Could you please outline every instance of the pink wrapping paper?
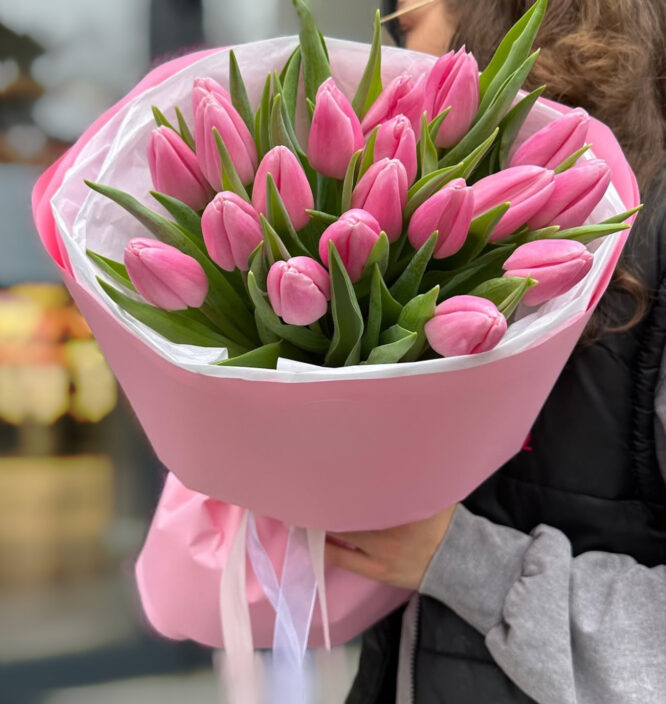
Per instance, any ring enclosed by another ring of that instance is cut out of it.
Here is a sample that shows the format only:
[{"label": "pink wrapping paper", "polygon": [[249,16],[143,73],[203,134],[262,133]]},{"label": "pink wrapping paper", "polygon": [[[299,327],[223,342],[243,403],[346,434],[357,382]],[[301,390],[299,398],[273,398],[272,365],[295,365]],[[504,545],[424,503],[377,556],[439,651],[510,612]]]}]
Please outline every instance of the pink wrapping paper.
[{"label": "pink wrapping paper", "polygon": [[[143,602],[152,624],[168,638],[191,638],[210,645],[220,645],[219,582],[230,541],[240,516],[239,505],[289,524],[335,531],[377,529],[424,518],[464,498],[521,448],[524,440],[608,282],[625,240],[621,237],[609,263],[598,280],[590,307],[518,354],[467,369],[429,374],[289,383],[205,376],[172,364],[134,334],[99,300],[74,279],[49,203],[83,146],[129,100],[204,55],[199,53],[165,64],[148,75],[129,96],[99,119],[61,160],[42,175],[33,192],[33,210],[43,244],[59,266],[68,288],[93,331],[160,459],[178,478],[170,478],[137,568]],[[406,594],[333,570],[327,571],[327,588],[333,643],[347,641],[403,601]],[[636,181],[614,137],[604,125],[593,120],[589,137],[596,155],[606,159],[613,171],[613,182],[628,210],[640,202]],[[255,644],[270,645],[274,614],[249,570],[248,585]],[[278,571],[286,540],[285,526],[269,518],[258,518],[260,532]],[[320,612],[316,609],[311,645],[321,643]]]}]

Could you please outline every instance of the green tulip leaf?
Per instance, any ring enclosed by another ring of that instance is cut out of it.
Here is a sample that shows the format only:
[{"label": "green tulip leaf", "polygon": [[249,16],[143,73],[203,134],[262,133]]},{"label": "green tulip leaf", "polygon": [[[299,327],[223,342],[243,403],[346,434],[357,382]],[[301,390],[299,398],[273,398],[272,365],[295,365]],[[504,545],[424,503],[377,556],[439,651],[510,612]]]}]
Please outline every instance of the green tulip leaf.
[{"label": "green tulip leaf", "polygon": [[282,342],[277,342],[270,343],[249,352],[239,355],[231,357],[226,360],[217,363],[217,366],[255,368],[276,369],[278,361],[281,352]]},{"label": "green tulip leaf", "polygon": [[260,213],[260,218],[265,248],[264,251],[269,264],[271,266],[277,261],[288,261],[292,256],[277,232],[263,214]]},{"label": "green tulip leaf", "polygon": [[559,230],[554,234],[554,238],[573,240],[583,244],[587,244],[599,238],[607,236],[625,230],[630,229],[631,225],[622,223],[603,223],[596,225],[585,225],[580,227],[563,230]]},{"label": "green tulip leaf", "polygon": [[606,220],[600,223],[604,225],[624,223],[628,219],[642,210],[644,206],[642,204],[628,211],[621,213]]},{"label": "green tulip leaf", "polygon": [[255,307],[255,316],[261,321],[261,325],[279,338],[287,341],[301,349],[318,354],[323,354],[329,347],[330,341],[322,334],[305,327],[284,324],[273,310],[265,295],[259,288],[251,270],[248,274],[248,290]]},{"label": "green tulip leaf", "polygon": [[352,102],[352,107],[361,120],[382,92],[381,65],[381,48],[382,50],[380,11],[376,11],[374,24],[373,39],[366,67],[363,74]]},{"label": "green tulip leaf", "polygon": [[261,290],[266,290],[266,286],[268,270],[266,265],[265,248],[265,242],[261,242],[251,254],[248,260],[249,267],[249,271],[252,271],[256,282]]},{"label": "green tulip leaf", "polygon": [[392,286],[390,290],[391,295],[401,304],[405,305],[417,295],[422,280],[428,264],[432,257],[438,238],[438,231],[434,231],[431,235],[413,257],[397,280]]},{"label": "green tulip leaf", "polygon": [[301,27],[300,36],[300,43],[302,51],[302,62],[306,97],[314,101],[319,87],[331,74],[327,49],[323,37],[318,29],[308,4],[305,0],[291,0],[298,15]]},{"label": "green tulip leaf", "polygon": [[460,164],[439,169],[419,179],[408,191],[407,202],[404,211],[405,220],[409,220],[416,210],[427,200],[441,189],[445,185],[454,179],[462,177],[463,171],[462,161]]},{"label": "green tulip leaf", "polygon": [[310,216],[312,220],[323,225],[327,227],[335,222],[339,219],[338,216],[329,213],[323,212],[318,210],[306,209],[306,211]]},{"label": "green tulip leaf", "polygon": [[405,305],[398,319],[397,325],[416,334],[413,345],[404,356],[403,361],[408,362],[418,360],[427,344],[425,332],[425,325],[435,314],[435,309],[439,293],[439,286],[436,286],[427,292],[417,296]]},{"label": "green tulip leaf", "polygon": [[369,355],[366,364],[370,365],[387,364],[392,364],[401,361],[417,342],[418,334],[396,325],[385,332],[381,339],[386,340],[379,346],[374,348]]},{"label": "green tulip leaf", "polygon": [[161,111],[156,106],[152,106],[152,111],[154,119],[158,127],[164,126],[177,132],[175,128],[169,121]]},{"label": "green tulip leaf", "polygon": [[267,218],[270,223],[285,245],[291,256],[309,256],[310,254],[300,239],[292,223],[280,194],[273,178],[272,174],[268,173],[266,177],[266,200]]},{"label": "green tulip leaf", "polygon": [[282,93],[284,97],[284,103],[291,124],[295,125],[298,92],[301,66],[302,60],[301,49],[299,45],[292,54],[280,76],[280,81],[282,85]]},{"label": "green tulip leaf", "polygon": [[192,316],[189,311],[166,311],[134,299],[118,291],[98,277],[98,282],[108,296],[119,306],[133,317],[157,332],[164,337],[174,343],[193,345],[204,347],[226,347],[232,355],[242,354],[248,350],[230,339],[202,324]]},{"label": "green tulip leaf", "polygon": [[277,73],[274,73],[273,79],[275,88],[275,94],[272,101],[270,127],[270,144],[271,148],[281,145],[285,146],[298,156],[302,162],[307,163],[307,157],[303,152],[297,138],[292,124],[281,92],[282,88]]},{"label": "green tulip leaf", "polygon": [[150,193],[170,214],[179,225],[196,237],[202,248],[205,248],[202,237],[201,221],[201,217],[197,212],[181,201],[162,193],[150,190]]},{"label": "green tulip leaf", "polygon": [[353,191],[356,184],[357,176],[357,167],[363,154],[363,150],[355,152],[350,161],[344,179],[341,200],[341,211],[345,212],[351,208],[351,204]]},{"label": "green tulip leaf", "polygon": [[126,267],[121,263],[107,258],[88,249],[86,252],[87,256],[105,273],[115,281],[131,291],[136,292],[135,288],[129,277]]},{"label": "green tulip leaf", "polygon": [[490,62],[480,76],[480,92],[482,99],[478,114],[482,114],[488,109],[508,78],[525,60],[529,55],[537,34],[541,26],[547,7],[547,0],[538,0],[512,28],[503,39]]},{"label": "green tulip leaf", "polygon": [[491,301],[496,305],[498,309],[508,320],[519,304],[528,290],[537,284],[537,281],[528,277],[502,277],[489,280],[481,284],[472,290],[469,295],[481,297]]},{"label": "green tulip leaf", "polygon": [[[430,132],[428,125],[427,112],[423,112],[421,122],[421,136],[418,146],[418,150],[421,176],[422,178],[438,170],[438,152]],[[439,119],[440,126],[447,114],[446,111],[437,118],[436,123]]]},{"label": "green tulip leaf", "polygon": [[360,167],[358,175],[358,179],[362,178],[362,177],[375,162],[374,153],[377,136],[379,129],[379,124],[371,132],[366,141],[366,145],[362,155]]},{"label": "green tulip leaf", "polygon": [[586,144],[571,155],[561,163],[554,169],[555,174],[559,174],[564,172],[570,169],[577,163],[578,159],[590,149],[592,145],[590,144]]},{"label": "green tulip leaf", "polygon": [[255,129],[254,114],[249,99],[244,81],[237,60],[235,53],[231,50],[229,56],[229,82],[232,104],[240,115],[249,130],[251,135],[254,135]]},{"label": "green tulip leaf", "polygon": [[375,267],[378,266],[381,276],[385,273],[388,265],[390,248],[390,244],[387,236],[385,232],[381,232],[377,241],[371,251],[360,278],[354,285],[356,294],[359,299],[363,298],[369,294],[371,286],[371,281]]},{"label": "green tulip leaf", "polygon": [[180,109],[175,105],[175,111],[178,123],[180,136],[192,151],[195,151],[195,140]]},{"label": "green tulip leaf", "polygon": [[339,367],[359,364],[361,357],[361,342],[364,329],[363,317],[351,282],[336,248],[333,242],[329,240],[329,267],[331,282],[331,309],[334,328],[332,341],[325,360],[327,366]]},{"label": "green tulip leaf", "polygon": [[221,163],[221,180],[222,190],[231,191],[248,202],[251,202],[246,190],[242,183],[224,142],[217,128],[213,127],[213,132],[220,157]]},{"label": "green tulip leaf", "polygon": [[257,147],[259,160],[270,150],[270,118],[271,96],[271,76],[269,73],[264,84],[258,109],[255,116],[254,127],[255,140]]},{"label": "green tulip leaf", "polygon": [[544,85],[531,92],[519,101],[507,114],[502,120],[499,126],[500,135],[498,154],[498,162],[495,168],[490,170],[491,174],[506,167],[509,154],[524,123],[535,104],[544,91],[547,86]]}]

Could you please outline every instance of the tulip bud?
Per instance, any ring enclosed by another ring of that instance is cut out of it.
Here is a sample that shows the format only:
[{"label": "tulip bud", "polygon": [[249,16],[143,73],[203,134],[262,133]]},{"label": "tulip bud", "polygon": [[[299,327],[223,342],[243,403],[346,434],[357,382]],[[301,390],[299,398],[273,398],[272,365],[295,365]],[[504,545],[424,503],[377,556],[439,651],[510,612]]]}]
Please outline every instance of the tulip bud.
[{"label": "tulip bud", "polygon": [[286,324],[306,326],[315,322],[327,312],[330,295],[330,280],[328,272],[318,262],[308,257],[295,257],[285,261],[276,261],[268,272],[267,287],[269,299],[275,313],[283,319]]},{"label": "tulip bud", "polygon": [[196,210],[200,210],[205,207],[212,194],[211,189],[200,168],[195,154],[175,131],[162,125],[152,131],[149,140],[147,154],[153,185],[156,190],[179,200]]},{"label": "tulip bud", "polygon": [[411,219],[408,230],[408,238],[413,247],[418,250],[435,230],[439,233],[433,257],[439,259],[451,256],[459,251],[465,243],[474,211],[474,194],[472,188],[468,187],[463,179],[454,179],[418,207]]},{"label": "tulip bud", "polygon": [[257,164],[257,152],[253,138],[240,115],[227,97],[228,93],[211,79],[197,79],[193,93],[193,99],[196,153],[202,170],[211,185],[217,190],[221,190],[221,162],[213,128],[219,132],[240,179],[244,186],[252,182]]},{"label": "tulip bud", "polygon": [[475,209],[474,218],[503,203],[510,202],[512,206],[502,218],[490,237],[490,242],[495,242],[508,236],[531,219],[548,201],[554,189],[554,172],[532,165],[508,168],[482,179],[473,185]]},{"label": "tulip bud", "polygon": [[585,145],[590,119],[588,113],[581,107],[556,119],[527,139],[515,152],[510,161],[510,166],[534,165],[549,169],[554,169]]},{"label": "tulip bud", "polygon": [[593,256],[582,243],[571,240],[544,239],[527,243],[517,248],[504,264],[505,276],[518,277],[531,277],[538,283],[528,290],[523,299],[524,303],[529,306],[536,306],[568,291],[586,276],[593,264]]},{"label": "tulip bud", "polygon": [[603,197],[611,181],[611,171],[606,162],[600,159],[588,160],[561,173],[555,175],[553,192],[543,207],[529,220],[529,224],[532,229],[538,229],[557,224],[562,229],[567,229],[582,226]]},{"label": "tulip bud", "polygon": [[425,81],[422,75],[415,80],[407,74],[402,74],[392,81],[381,93],[365,115],[361,124],[365,135],[377,125],[386,122],[400,114],[405,115],[409,120],[417,136],[420,134],[421,116],[424,111],[425,93]]},{"label": "tulip bud", "polygon": [[484,352],[493,349],[505,335],[507,328],[507,322],[494,303],[484,298],[467,295],[461,295],[448,299],[436,307],[434,316],[425,326],[426,337],[432,349],[443,357],[450,357]]},{"label": "tulip bud", "polygon": [[353,209],[344,213],[339,219],[325,230],[320,239],[319,246],[319,255],[325,266],[329,267],[329,241],[333,241],[352,283],[359,280],[372,250],[380,236],[381,229],[376,219],[368,212],[358,209]]},{"label": "tulip bud", "polygon": [[399,115],[380,126],[377,134],[374,151],[374,160],[378,161],[385,158],[392,159],[397,159],[402,162],[405,167],[409,184],[413,183],[416,177],[418,168],[417,164],[416,137],[409,121],[404,115]]},{"label": "tulip bud", "polygon": [[476,115],[479,105],[479,71],[477,62],[473,55],[466,52],[463,46],[458,52],[450,52],[439,59],[433,67],[427,80],[425,91],[429,118],[434,119],[447,108],[452,108],[444,121],[435,140],[436,146],[448,148],[457,144],[468,131]]},{"label": "tulip bud", "polygon": [[124,262],[130,279],[137,290],[148,303],[168,311],[182,310],[189,307],[198,308],[204,303],[208,290],[208,280],[199,262],[174,247],[153,239],[145,238],[132,238],[127,246],[124,255]]},{"label": "tulip bud", "polygon": [[364,138],[360,122],[349,101],[337,87],[333,79],[329,78],[318,88],[308,143],[308,159],[312,167],[325,176],[342,180],[345,176],[347,168],[353,154],[364,147]]},{"label": "tulip bud", "polygon": [[216,195],[212,202],[207,206],[202,216],[201,225],[205,244],[211,259],[226,271],[232,271],[237,268],[244,272],[248,270],[248,260],[250,255],[262,241],[262,229],[259,215],[253,206],[232,192],[225,191]]},{"label": "tulip bud", "polygon": [[363,209],[375,217],[383,231],[385,231],[390,242],[394,242],[400,237],[403,227],[403,217],[402,212],[407,200],[408,181],[406,169],[401,162],[395,159],[389,159],[385,158],[370,166],[353,191],[351,204],[353,209]]},{"label": "tulip bud", "polygon": [[267,174],[271,173],[278,191],[284,203],[285,208],[295,229],[300,230],[308,224],[310,217],[305,210],[314,208],[314,198],[304,170],[295,155],[286,146],[277,146],[270,150],[264,157],[258,167],[252,194],[252,200],[254,207],[261,213],[267,216],[266,193],[267,187],[266,182]]}]

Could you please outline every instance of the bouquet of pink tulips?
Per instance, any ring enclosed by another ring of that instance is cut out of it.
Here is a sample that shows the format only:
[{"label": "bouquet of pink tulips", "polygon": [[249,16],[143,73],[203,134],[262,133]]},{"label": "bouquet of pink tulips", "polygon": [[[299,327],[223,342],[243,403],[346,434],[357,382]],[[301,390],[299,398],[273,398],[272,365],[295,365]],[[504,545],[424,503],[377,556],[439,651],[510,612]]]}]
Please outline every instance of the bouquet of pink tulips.
[{"label": "bouquet of pink tulips", "polygon": [[[492,62],[480,76],[475,58],[463,50],[440,57],[428,74],[414,78],[404,73],[382,87],[379,18],[367,66],[354,95],[347,97],[332,78],[326,46],[303,0],[294,0],[302,23],[301,42],[281,71],[267,76],[258,109],[253,110],[233,51],[229,55],[229,91],[211,77],[195,79],[192,90],[193,131],[176,105],[153,107],[157,126],[150,136],[146,155],[154,187],[153,198],[168,212],[160,215],[126,193],[97,183],[88,184],[132,213],[148,231],[127,243],[122,264],[90,251],[90,255],[119,288],[100,278],[105,292],[130,314],[172,342],[228,349],[225,365],[275,367],[279,357],[333,367],[408,362],[435,356],[449,357],[489,351],[501,341],[520,302],[533,308],[568,291],[589,273],[594,260],[585,243],[628,227],[622,224],[634,211],[591,225],[588,220],[610,185],[611,171],[602,159],[584,159],[589,117],[581,108],[556,119],[515,148],[515,139],[542,90],[516,97],[538,54],[529,54],[546,2],[539,0],[499,49]],[[299,138],[296,118],[302,69],[309,120],[308,136]],[[175,110],[177,126],[171,125],[161,110]]]},{"label": "bouquet of pink tulips", "polygon": [[519,91],[538,55],[531,49],[547,4],[538,0],[507,36],[481,74],[473,56],[463,50],[438,58],[381,46],[378,21],[371,47],[332,39],[324,43],[304,0],[293,0],[302,23],[302,35],[185,56],[158,68],[104,116],[37,182],[32,201],[40,236],[89,323],[160,459],[171,473],[136,570],[142,601],[150,621],[162,634],[224,647],[247,664],[253,640],[301,663],[306,644],[344,643],[407,599],[405,593],[323,565],[325,531],[373,530],[426,518],[465,497],[522,448],[525,438],[612,276],[640,200],[635,179],[612,132],[585,113]]}]

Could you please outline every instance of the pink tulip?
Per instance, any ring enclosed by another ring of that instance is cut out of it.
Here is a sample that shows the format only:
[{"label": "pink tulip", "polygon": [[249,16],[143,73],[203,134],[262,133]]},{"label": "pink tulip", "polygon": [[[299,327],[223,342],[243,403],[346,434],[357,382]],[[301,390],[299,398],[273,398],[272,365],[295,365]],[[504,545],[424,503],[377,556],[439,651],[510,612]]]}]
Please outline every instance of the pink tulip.
[{"label": "pink tulip", "polygon": [[515,152],[510,161],[510,166],[531,165],[541,166],[548,169],[554,169],[585,145],[590,119],[588,113],[581,107],[556,119],[527,139]]},{"label": "pink tulip", "polygon": [[567,229],[582,226],[603,197],[611,181],[611,170],[604,160],[598,159],[588,160],[561,173],[555,175],[554,182],[555,186],[551,196],[542,208],[529,220],[529,224],[532,229],[538,229],[553,225],[559,225],[561,229]]},{"label": "pink tulip", "polygon": [[431,71],[426,84],[426,107],[431,121],[447,108],[451,108],[440,129],[435,142],[438,147],[452,147],[462,139],[469,129],[476,115],[479,105],[479,71],[477,62],[473,55],[466,52],[464,47],[457,52],[452,51],[438,59]]},{"label": "pink tulip", "polygon": [[153,239],[145,238],[132,238],[127,246],[124,255],[124,262],[129,276],[136,289],[148,303],[168,311],[182,310],[189,307],[198,308],[203,304],[208,292],[208,280],[199,262],[174,247]]},{"label": "pink tulip", "polygon": [[308,160],[313,168],[328,178],[343,179],[353,154],[364,147],[364,138],[360,122],[349,101],[337,87],[333,79],[329,78],[318,88],[308,143]]},{"label": "pink tulip", "polygon": [[434,317],[425,324],[426,337],[432,349],[443,357],[450,357],[484,352],[493,349],[505,335],[507,328],[507,321],[492,302],[484,298],[467,295],[461,295],[448,299],[436,307]]},{"label": "pink tulip", "polygon": [[501,220],[490,237],[490,242],[495,242],[506,237],[526,223],[546,204],[553,192],[554,186],[554,172],[535,166],[522,166],[506,169],[482,179],[473,185],[475,207],[474,218],[503,203],[510,202],[511,207]]},{"label": "pink tulip", "polygon": [[237,268],[244,272],[248,270],[248,260],[250,255],[262,241],[262,229],[259,215],[253,206],[232,192],[225,191],[216,195],[212,202],[206,207],[201,220],[204,241],[208,252],[212,260],[225,270],[232,271]]},{"label": "pink tulip", "polygon": [[390,242],[394,242],[400,237],[403,227],[403,218],[402,211],[407,201],[408,179],[404,165],[398,160],[385,158],[370,166],[353,191],[351,204],[353,209],[363,209],[374,216],[382,229],[387,235]]},{"label": "pink tulip", "polygon": [[325,266],[329,267],[329,241],[333,241],[352,282],[359,280],[372,250],[380,236],[381,229],[376,219],[368,212],[358,209],[353,209],[344,213],[339,219],[325,230],[320,239],[319,246],[319,255]]},{"label": "pink tulip", "polygon": [[517,248],[504,264],[505,276],[520,277],[531,277],[539,283],[527,291],[522,301],[529,306],[536,306],[568,291],[586,276],[593,264],[593,256],[582,243],[570,240],[545,239],[527,243]]},{"label": "pink tulip", "polygon": [[318,262],[308,257],[295,257],[285,261],[276,261],[269,271],[267,279],[267,289],[270,302],[276,314],[281,317],[286,324],[305,326],[312,324],[327,312],[330,295],[330,281],[328,272]]},{"label": "pink tulip", "polygon": [[369,133],[376,126],[387,121],[400,114],[405,115],[409,120],[417,136],[420,134],[421,118],[425,108],[425,81],[424,76],[420,76],[415,80],[407,74],[401,74],[386,87],[366,114],[362,122],[362,127],[365,134]]},{"label": "pink tulip", "polygon": [[199,105],[203,98],[212,96],[219,102],[225,102],[232,105],[232,99],[230,93],[220,84],[212,78],[196,78],[194,81],[192,95],[192,102],[193,114],[196,114]]},{"label": "pink tulip", "polygon": [[257,164],[257,153],[255,144],[252,136],[240,115],[227,98],[228,93],[211,79],[200,79],[195,84],[193,96],[196,153],[202,170],[211,185],[217,190],[221,190],[221,162],[213,128],[218,130],[243,185],[247,185],[252,182]]},{"label": "pink tulip", "polygon": [[152,131],[149,140],[147,154],[154,189],[179,200],[196,210],[200,210],[205,207],[212,195],[211,189],[200,168],[195,154],[175,131],[164,126],[160,126]]},{"label": "pink tulip", "polygon": [[402,162],[405,167],[409,184],[413,183],[416,177],[418,168],[417,164],[416,137],[409,121],[404,115],[398,115],[380,126],[377,134],[374,152],[374,160],[378,161],[385,158],[396,159]]},{"label": "pink tulip", "polygon": [[474,211],[474,194],[463,179],[454,179],[418,207],[411,219],[408,230],[408,238],[413,247],[418,250],[435,230],[439,233],[433,257],[439,259],[451,256],[459,251],[465,243]]},{"label": "pink tulip", "polygon": [[261,213],[267,216],[266,197],[266,186],[267,174],[271,174],[274,180],[278,191],[284,203],[285,208],[295,229],[300,231],[309,221],[310,217],[305,210],[314,208],[314,198],[304,170],[295,155],[286,146],[277,146],[269,151],[262,160],[258,168],[253,189],[252,200],[254,207]]}]

